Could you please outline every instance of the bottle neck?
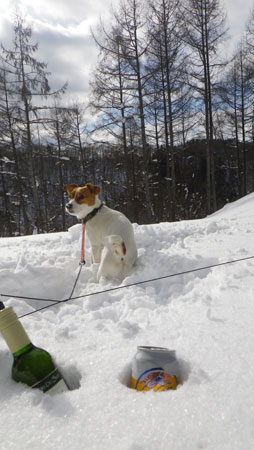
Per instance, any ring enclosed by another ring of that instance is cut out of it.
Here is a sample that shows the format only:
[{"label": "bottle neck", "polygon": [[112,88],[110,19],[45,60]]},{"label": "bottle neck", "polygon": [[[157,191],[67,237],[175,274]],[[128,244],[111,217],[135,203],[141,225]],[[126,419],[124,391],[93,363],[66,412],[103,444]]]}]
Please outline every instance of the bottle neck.
[{"label": "bottle neck", "polygon": [[14,358],[16,358],[29,351],[33,349],[34,348],[35,348],[33,344],[31,343],[29,343],[29,344],[25,346],[13,353]]},{"label": "bottle neck", "polygon": [[22,325],[19,321],[16,314],[11,307],[5,309],[0,311],[0,330],[11,352],[15,357],[27,351],[32,344],[27,334]]}]

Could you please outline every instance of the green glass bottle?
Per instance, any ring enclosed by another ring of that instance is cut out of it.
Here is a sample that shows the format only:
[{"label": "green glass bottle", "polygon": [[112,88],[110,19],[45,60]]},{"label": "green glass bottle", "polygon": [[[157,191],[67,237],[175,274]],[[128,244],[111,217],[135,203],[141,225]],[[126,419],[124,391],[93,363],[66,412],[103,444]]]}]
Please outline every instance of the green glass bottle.
[{"label": "green glass bottle", "polygon": [[46,351],[33,345],[23,327],[19,321],[16,314],[11,307],[0,310],[0,330],[14,358],[12,369],[12,377],[15,381],[24,383],[33,388],[37,388],[51,395],[69,390],[67,385],[60,372],[55,365],[50,354]]}]

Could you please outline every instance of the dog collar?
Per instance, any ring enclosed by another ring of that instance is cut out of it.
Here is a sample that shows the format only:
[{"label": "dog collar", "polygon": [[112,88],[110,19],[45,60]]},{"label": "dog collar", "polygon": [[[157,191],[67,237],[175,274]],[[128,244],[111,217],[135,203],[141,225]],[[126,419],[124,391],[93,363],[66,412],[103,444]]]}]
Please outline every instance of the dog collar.
[{"label": "dog collar", "polygon": [[86,217],[82,219],[82,223],[85,224],[95,216],[99,211],[105,203],[103,201],[100,206],[97,208],[96,208],[90,212],[87,216],[84,216]]}]

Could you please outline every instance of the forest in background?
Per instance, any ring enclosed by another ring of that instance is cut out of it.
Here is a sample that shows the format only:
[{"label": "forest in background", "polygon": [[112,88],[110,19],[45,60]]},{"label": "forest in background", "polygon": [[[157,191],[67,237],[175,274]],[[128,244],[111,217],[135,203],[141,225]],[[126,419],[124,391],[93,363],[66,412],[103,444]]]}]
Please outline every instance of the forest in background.
[{"label": "forest in background", "polygon": [[[98,47],[98,63],[91,76],[89,104],[65,102],[67,84],[52,92],[49,83],[50,74],[45,63],[37,60],[38,43],[34,43],[32,30],[19,15],[15,18],[13,47],[7,50],[2,44],[0,54],[0,236],[5,236],[66,230],[75,220],[66,216],[64,205],[66,201],[62,186],[70,182],[81,184],[90,181],[101,186],[102,194],[108,205],[125,213],[133,223],[152,223],[204,217],[226,204],[254,190],[254,14],[252,10],[245,32],[229,62],[222,58],[226,35],[226,21],[225,14],[219,0],[156,0],[150,3],[139,0],[123,0],[113,12],[110,25],[102,24],[91,33]],[[84,109],[94,115],[90,123],[84,123]]]}]

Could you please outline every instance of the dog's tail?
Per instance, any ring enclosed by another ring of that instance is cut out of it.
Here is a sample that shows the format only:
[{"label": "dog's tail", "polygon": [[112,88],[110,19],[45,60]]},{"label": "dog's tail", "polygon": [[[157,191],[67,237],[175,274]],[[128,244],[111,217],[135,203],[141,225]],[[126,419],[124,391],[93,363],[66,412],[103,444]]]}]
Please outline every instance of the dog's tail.
[{"label": "dog's tail", "polygon": [[108,235],[110,236],[106,236],[104,240],[104,245],[110,250],[111,250],[116,258],[119,258],[119,260],[123,260],[126,254],[126,247],[124,242],[121,236],[117,235]]}]

